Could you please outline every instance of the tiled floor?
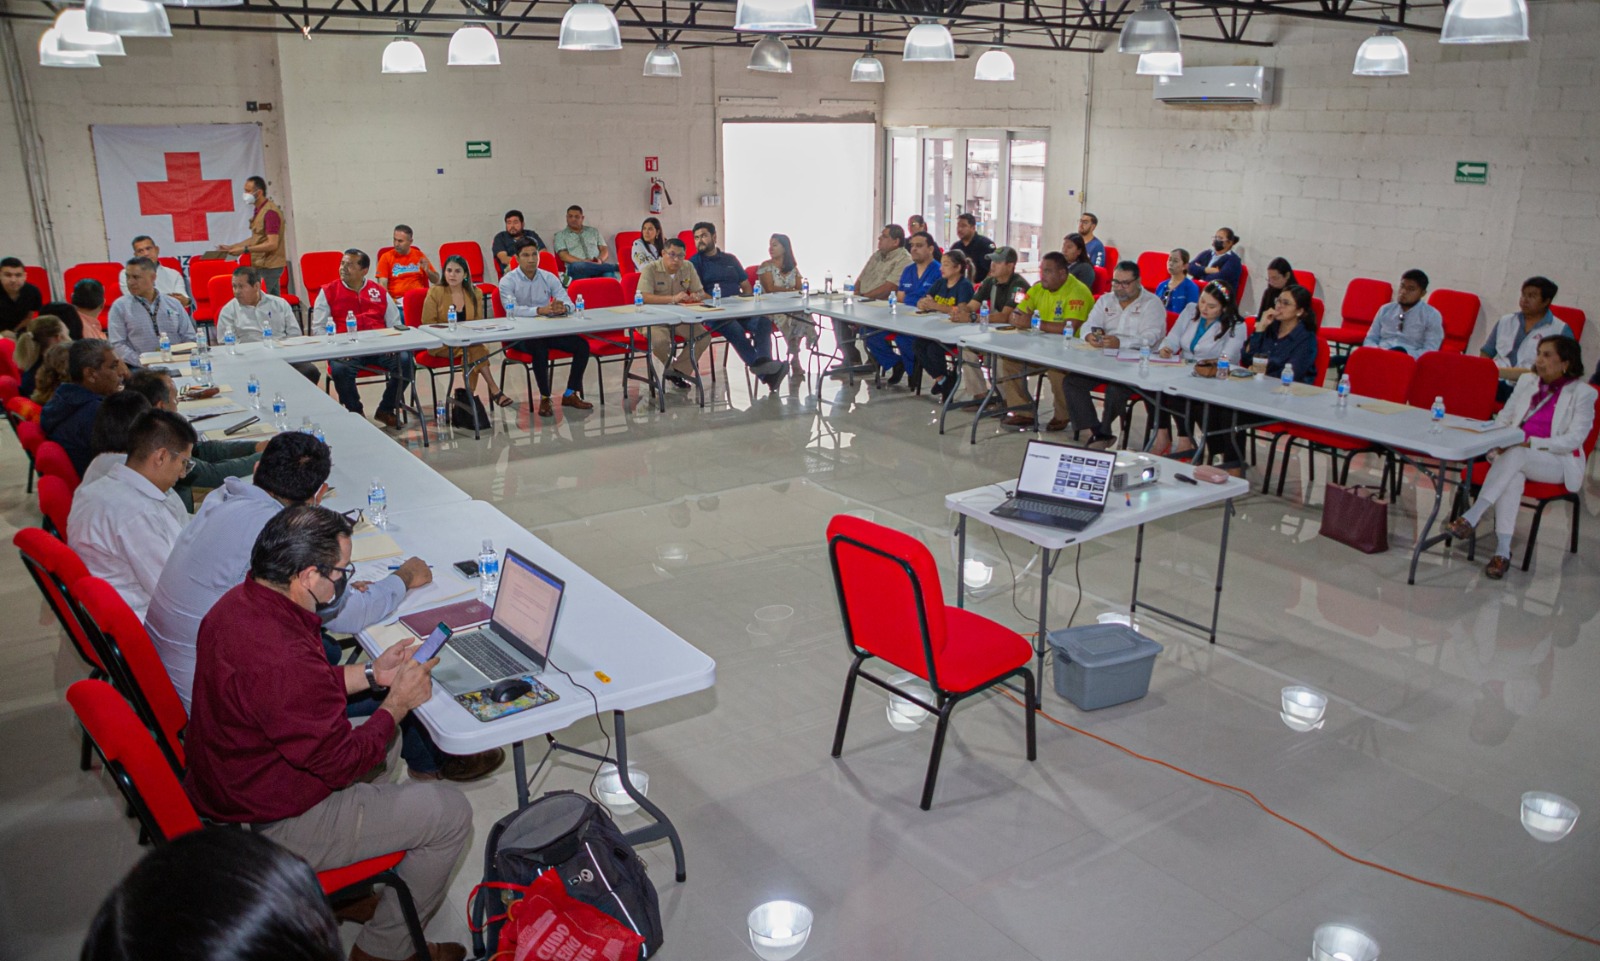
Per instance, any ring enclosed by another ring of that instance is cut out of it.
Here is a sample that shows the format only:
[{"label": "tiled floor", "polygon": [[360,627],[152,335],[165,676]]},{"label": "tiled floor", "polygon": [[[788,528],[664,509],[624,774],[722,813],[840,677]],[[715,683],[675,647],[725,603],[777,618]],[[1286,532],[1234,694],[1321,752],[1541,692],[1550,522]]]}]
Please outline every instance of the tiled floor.
[{"label": "tiled floor", "polygon": [[[1349,921],[1380,939],[1384,958],[1600,959],[1600,949],[1559,936],[1507,911],[1357,866],[1243,799],[1042,721],[1038,762],[1024,760],[1020,708],[993,696],[959,710],[932,812],[916,808],[932,730],[898,734],[885,723],[883,695],[865,686],[857,698],[843,759],[827,756],[847,662],[822,537],[829,516],[851,510],[915,533],[935,551],[950,585],[953,553],[943,494],[1014,474],[1022,440],[987,429],[978,445],[933,430],[930,403],[902,389],[825,385],[821,399],[790,391],[750,401],[738,366],[708,411],[674,396],[664,417],[646,405],[620,404],[530,427],[525,406],[482,442],[461,437],[419,453],[474,496],[495,503],[718,661],[715,689],[631,715],[633,755],[687,843],[689,882],[675,885],[663,845],[646,848],[666,914],[666,961],[750,958],[743,915],[766,898],[797,898],[817,911],[806,961],[965,959],[1123,961],[1298,961],[1319,922]],[[1248,497],[1234,522],[1219,645],[1152,619],[1141,626],[1164,645],[1147,699],[1085,715],[1049,692],[1049,713],[1133,750],[1238,786],[1352,854],[1431,880],[1499,897],[1566,927],[1600,938],[1600,750],[1595,736],[1600,665],[1600,521],[1587,517],[1579,554],[1564,554],[1565,507],[1551,511],[1533,571],[1490,584],[1459,554],[1427,556],[1415,587],[1405,585],[1406,547],[1418,522],[1410,494],[1394,514],[1394,551],[1369,558],[1316,536],[1322,494],[1291,485],[1287,498]],[[3,958],[72,959],[97,900],[140,853],[108,782],[77,770],[75,731],[60,694],[80,673],[15,560],[0,594],[0,939]],[[1144,588],[1156,602],[1199,613],[1209,605],[1218,512],[1211,509],[1161,524],[1147,544]],[[1126,608],[1132,534],[1086,545],[1076,566],[1083,593],[1078,607],[1070,556],[1054,577],[1052,624]],[[996,565],[996,589],[977,609],[1026,631],[1039,589],[1026,546],[978,529],[972,546]],[[1536,843],[1517,823],[1520,792],[1538,788],[1565,794],[1590,811],[1564,842]],[[0,441],[0,506],[7,532],[38,520],[13,439]],[[1278,720],[1279,688],[1310,683],[1332,697],[1325,728],[1296,734]],[[477,811],[478,841],[514,798],[509,770],[466,789]],[[473,848],[431,933],[463,940],[463,905],[482,859]],[[589,771],[562,763],[537,788],[583,788]],[[568,738],[598,746],[592,723]],[[1587,514],[1600,504],[1600,483],[1590,481]]]}]

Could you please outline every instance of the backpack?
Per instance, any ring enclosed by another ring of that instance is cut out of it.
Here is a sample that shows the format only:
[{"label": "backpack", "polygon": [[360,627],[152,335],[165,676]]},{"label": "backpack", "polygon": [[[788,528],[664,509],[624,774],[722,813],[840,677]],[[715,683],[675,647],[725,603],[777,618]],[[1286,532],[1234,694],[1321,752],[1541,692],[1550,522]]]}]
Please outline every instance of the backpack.
[{"label": "backpack", "polygon": [[652,958],[664,942],[657,892],[648,876],[646,864],[633,850],[606,810],[589,798],[570,791],[552,791],[498,821],[490,831],[485,847],[484,884],[474,891],[469,903],[475,955],[495,955],[507,908],[520,894],[499,885],[527,886],[546,871],[555,870],[572,898],[599,909],[645,939],[637,958]]},{"label": "backpack", "polygon": [[456,388],[450,403],[450,421],[452,426],[458,429],[471,430],[475,428],[474,415],[476,415],[476,428],[487,429],[492,425],[489,416],[481,400],[475,395],[469,395],[464,388]]}]

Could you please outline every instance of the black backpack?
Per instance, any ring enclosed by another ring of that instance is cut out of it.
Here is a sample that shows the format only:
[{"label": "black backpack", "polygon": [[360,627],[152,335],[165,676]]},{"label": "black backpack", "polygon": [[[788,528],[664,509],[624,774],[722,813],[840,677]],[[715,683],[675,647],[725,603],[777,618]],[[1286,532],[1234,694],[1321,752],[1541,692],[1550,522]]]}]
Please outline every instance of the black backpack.
[{"label": "black backpack", "polygon": [[457,429],[468,430],[478,429],[483,430],[490,429],[492,425],[487,412],[481,400],[475,395],[471,395],[463,388],[456,388],[451,400],[449,413],[451,425]]},{"label": "black backpack", "polygon": [[[636,854],[606,810],[588,798],[571,791],[550,792],[498,821],[490,831],[485,847],[484,882],[527,885],[546,870],[556,870],[572,898],[596,907],[645,938],[639,959],[654,957],[664,941],[657,892],[648,876],[646,863]],[[503,915],[514,895],[501,889],[482,887],[471,905],[474,951],[480,958],[496,953],[501,923],[485,923],[485,919]]]}]

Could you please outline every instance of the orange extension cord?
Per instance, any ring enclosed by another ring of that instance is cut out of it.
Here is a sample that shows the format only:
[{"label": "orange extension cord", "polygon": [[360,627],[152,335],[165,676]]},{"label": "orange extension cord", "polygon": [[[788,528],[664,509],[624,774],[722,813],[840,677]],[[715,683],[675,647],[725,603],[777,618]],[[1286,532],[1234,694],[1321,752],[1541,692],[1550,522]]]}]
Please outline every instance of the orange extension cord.
[{"label": "orange extension cord", "polygon": [[[1421,885],[1501,907],[1511,911],[1525,919],[1564,936],[1591,944],[1600,945],[1600,940],[1567,929],[1500,899],[1417,877],[1353,855],[1346,852],[1313,830],[1276,812],[1247,789],[1202,776],[1162,760],[1141,754],[1115,742],[1054,717],[1040,708],[1038,715],[1053,724],[1106,745],[1137,759],[1151,763],[1211,786],[1235,793],[1249,800],[1270,816],[1306,834],[1339,856],[1356,863]],[[999,693],[1022,707],[1024,702],[1008,690],[999,689]]]}]

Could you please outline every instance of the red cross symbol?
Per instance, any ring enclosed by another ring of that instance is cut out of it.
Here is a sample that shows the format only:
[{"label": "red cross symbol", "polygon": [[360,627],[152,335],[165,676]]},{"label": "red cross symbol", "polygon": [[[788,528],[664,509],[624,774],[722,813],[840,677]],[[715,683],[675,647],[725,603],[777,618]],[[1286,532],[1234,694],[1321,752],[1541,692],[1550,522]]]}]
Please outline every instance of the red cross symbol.
[{"label": "red cross symbol", "polygon": [[228,180],[202,180],[200,154],[196,152],[164,153],[167,178],[164,182],[137,182],[141,214],[147,216],[170,215],[173,219],[173,238],[176,243],[208,241],[207,214],[211,212],[231,212],[235,210],[232,183]]}]

